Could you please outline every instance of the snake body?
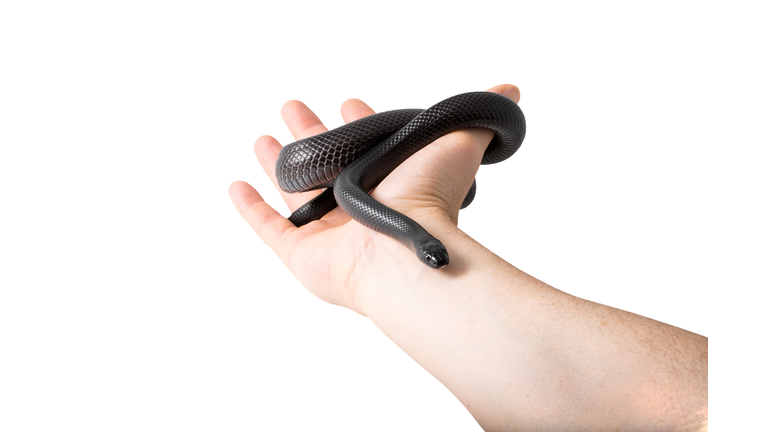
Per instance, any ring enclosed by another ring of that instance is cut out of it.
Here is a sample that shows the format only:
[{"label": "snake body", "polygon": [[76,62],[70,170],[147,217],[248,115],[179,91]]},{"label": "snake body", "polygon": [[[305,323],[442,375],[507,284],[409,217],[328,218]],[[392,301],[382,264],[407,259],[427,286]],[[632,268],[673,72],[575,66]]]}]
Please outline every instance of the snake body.
[{"label": "snake body", "polygon": [[[448,253],[443,244],[412,219],[376,201],[368,193],[406,159],[440,137],[456,130],[468,128],[488,128],[496,134],[484,153],[481,164],[497,163],[510,157],[520,146],[525,135],[525,119],[518,105],[507,97],[492,92],[472,92],[450,97],[425,110],[415,109],[388,111],[362,118],[336,129],[286,145],[279,154],[275,172],[280,187],[287,192],[300,192],[323,188],[327,189],[293,213],[289,218],[297,227],[319,219],[338,205],[351,217],[367,227],[394,238],[412,249],[421,261],[433,268],[442,268],[449,263]],[[474,182],[461,208],[469,204],[474,196],[475,186]]]}]

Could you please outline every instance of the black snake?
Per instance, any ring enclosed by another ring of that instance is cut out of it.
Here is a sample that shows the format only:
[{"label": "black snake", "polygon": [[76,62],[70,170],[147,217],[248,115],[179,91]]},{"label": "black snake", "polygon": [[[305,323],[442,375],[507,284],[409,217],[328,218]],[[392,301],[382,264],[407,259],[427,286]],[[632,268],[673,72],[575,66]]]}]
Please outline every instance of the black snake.
[{"label": "black snake", "polygon": [[[406,159],[443,135],[463,128],[488,128],[496,134],[484,153],[481,164],[493,164],[507,159],[520,147],[525,135],[525,119],[518,105],[507,97],[491,92],[470,92],[448,98],[426,110],[412,109],[382,112],[349,123],[339,128],[286,145],[280,152],[276,165],[276,177],[281,188],[287,192],[300,192],[323,188],[327,188],[324,192],[295,211],[289,218],[297,227],[320,218],[338,205],[351,217],[363,225],[389,236],[412,248],[421,261],[433,268],[441,268],[449,263],[447,249],[415,221],[373,199],[368,193]],[[475,186],[474,182],[461,208],[469,204],[474,196]]]}]

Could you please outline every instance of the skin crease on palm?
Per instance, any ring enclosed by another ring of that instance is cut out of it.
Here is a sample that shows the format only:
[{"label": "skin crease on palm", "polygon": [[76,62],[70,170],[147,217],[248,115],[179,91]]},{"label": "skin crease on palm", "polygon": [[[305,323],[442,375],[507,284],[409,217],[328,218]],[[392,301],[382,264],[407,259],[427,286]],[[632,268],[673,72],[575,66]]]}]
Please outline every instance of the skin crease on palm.
[{"label": "skin crease on palm", "polygon": [[[239,213],[308,290],[324,301],[347,307],[371,319],[383,332],[455,394],[485,430],[705,430],[707,426],[707,338],[647,318],[571,296],[527,275],[480,245],[457,228],[459,207],[477,172],[483,152],[493,136],[489,130],[469,129],[446,135],[405,161],[372,192],[372,197],[417,221],[445,244],[451,254],[451,264],[439,271],[424,266],[404,245],[354,222],[339,207],[320,219],[298,229],[263,200],[257,191],[245,182],[232,183],[229,194]],[[290,101],[282,107],[282,117],[296,140],[326,131],[319,119],[302,102]],[[274,167],[281,146],[273,137],[261,136],[254,145],[259,162],[275,186]],[[346,123],[375,112],[360,100],[348,99],[340,109]],[[281,195],[291,212],[319,192]],[[518,102],[521,95],[517,87],[505,84],[488,89]]]}]

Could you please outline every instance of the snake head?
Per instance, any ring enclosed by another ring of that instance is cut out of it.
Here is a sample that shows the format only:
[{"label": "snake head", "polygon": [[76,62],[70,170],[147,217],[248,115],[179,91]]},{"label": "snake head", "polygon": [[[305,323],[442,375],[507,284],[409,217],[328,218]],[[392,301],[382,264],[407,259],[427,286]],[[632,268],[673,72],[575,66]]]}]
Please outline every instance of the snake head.
[{"label": "snake head", "polygon": [[447,250],[439,240],[433,238],[418,245],[416,253],[419,259],[428,266],[432,268],[439,269],[444,267],[450,262]]}]

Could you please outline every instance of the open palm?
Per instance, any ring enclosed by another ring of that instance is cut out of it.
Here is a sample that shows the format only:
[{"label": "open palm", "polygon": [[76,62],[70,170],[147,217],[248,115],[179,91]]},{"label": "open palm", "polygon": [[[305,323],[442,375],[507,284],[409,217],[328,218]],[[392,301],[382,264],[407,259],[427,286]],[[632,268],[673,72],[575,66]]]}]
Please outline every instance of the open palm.
[{"label": "open palm", "polygon": [[[243,182],[235,182],[230,187],[229,194],[236,208],[253,229],[277,255],[306,288],[324,301],[348,307],[359,312],[355,304],[355,290],[373,263],[385,262],[395,256],[414,255],[409,249],[392,239],[367,228],[353,220],[338,207],[321,219],[298,228],[268,205],[254,188]],[[491,130],[469,129],[446,135],[413,156],[394,171],[373,191],[372,196],[384,204],[412,218],[429,230],[430,220],[449,220],[455,225],[458,219],[458,210],[479,166],[483,152],[493,136]],[[297,140],[321,133],[327,130],[314,113],[301,102],[291,101],[283,105],[282,116],[290,131]],[[260,164],[278,189],[274,169],[281,145],[271,136],[262,136],[256,141],[254,149]],[[341,107],[342,116],[347,123],[374,113],[364,102],[350,98]],[[317,195],[320,191],[292,194],[280,192],[289,209],[293,211]],[[515,86],[499,85],[488,90],[503,94],[518,102],[520,93]],[[425,266],[425,271],[439,271],[430,269]]]}]

